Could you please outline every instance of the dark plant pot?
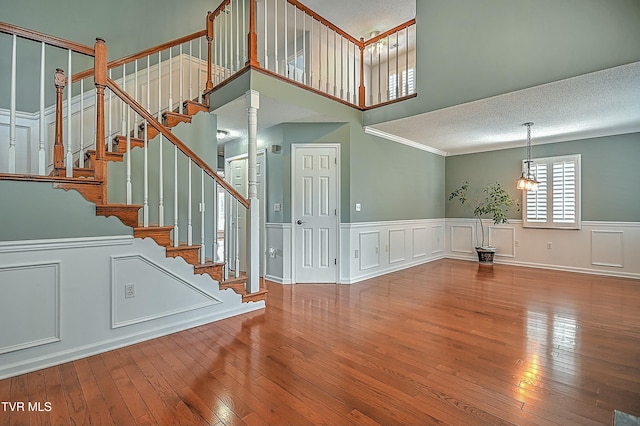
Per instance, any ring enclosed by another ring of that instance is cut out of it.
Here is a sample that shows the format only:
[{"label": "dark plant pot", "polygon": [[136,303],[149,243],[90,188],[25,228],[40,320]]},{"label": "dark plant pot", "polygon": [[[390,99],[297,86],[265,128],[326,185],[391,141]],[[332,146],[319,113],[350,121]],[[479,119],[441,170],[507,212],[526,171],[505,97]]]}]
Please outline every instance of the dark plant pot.
[{"label": "dark plant pot", "polygon": [[479,264],[484,265],[493,265],[494,261],[494,256],[497,248],[491,247],[476,247],[476,251],[478,256],[478,260]]}]

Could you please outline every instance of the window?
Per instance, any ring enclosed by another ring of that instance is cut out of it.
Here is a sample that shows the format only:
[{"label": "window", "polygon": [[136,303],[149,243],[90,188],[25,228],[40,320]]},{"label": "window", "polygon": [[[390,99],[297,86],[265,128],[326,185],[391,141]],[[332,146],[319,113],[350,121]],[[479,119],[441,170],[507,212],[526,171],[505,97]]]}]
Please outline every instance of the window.
[{"label": "window", "polygon": [[[580,154],[567,156],[533,159],[531,169],[539,183],[538,192],[524,191],[523,196],[523,227],[580,229],[581,224],[580,209]],[[523,168],[527,166],[523,161]]]},{"label": "window", "polygon": [[388,88],[389,86],[389,100],[397,99],[399,91],[403,97],[411,94],[415,92],[414,85],[414,68],[409,68],[408,72],[407,74],[407,70],[403,70],[401,76],[401,80],[399,83],[397,80],[397,74],[391,74],[389,77]]}]

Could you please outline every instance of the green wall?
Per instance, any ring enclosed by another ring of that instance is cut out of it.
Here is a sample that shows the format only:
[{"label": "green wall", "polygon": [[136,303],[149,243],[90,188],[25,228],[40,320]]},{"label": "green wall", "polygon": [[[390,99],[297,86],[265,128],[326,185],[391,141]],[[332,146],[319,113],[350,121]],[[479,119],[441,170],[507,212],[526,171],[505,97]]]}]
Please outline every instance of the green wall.
[{"label": "green wall", "polygon": [[411,100],[365,112],[365,125],[413,115],[559,80],[640,60],[640,0],[418,0],[416,4],[417,58],[416,88],[418,96]]},{"label": "green wall", "polygon": [[106,2],[87,0],[61,0],[53,1],[31,0],[3,0],[0,20],[16,25],[83,44],[93,46],[97,37],[105,38],[109,51],[109,59],[114,59],[205,29],[205,24],[207,11],[215,9],[222,0],[189,0],[180,2],[165,0],[110,0]]},{"label": "green wall", "polygon": [[[437,155],[384,139],[368,135],[359,128],[352,133],[350,175],[351,173],[351,195],[350,216],[351,222],[367,222],[372,221],[439,218],[444,217],[444,207],[441,201],[444,195],[444,178],[445,158]],[[361,212],[354,212],[355,203],[360,203],[362,208]]]},{"label": "green wall", "polygon": [[[216,0],[191,0],[178,2],[165,0],[110,0],[106,2],[87,0],[65,0],[53,1],[31,0],[3,0],[0,9],[0,20],[15,25],[89,46],[94,46],[96,37],[105,39],[108,50],[108,59],[113,60],[204,29],[207,11],[215,9],[220,2]],[[38,43],[19,39],[17,46],[18,111],[34,112],[39,108],[40,48]],[[46,50],[46,106],[53,105],[55,90],[53,83],[55,68],[63,68],[68,76],[67,51],[48,46]],[[11,67],[11,37],[0,32],[0,75],[6,77],[0,85],[0,107],[9,108],[9,79]],[[93,59],[80,55],[73,55],[72,73],[93,67]],[[118,79],[120,70],[112,76]]]},{"label": "green wall", "polygon": [[[251,72],[251,88],[260,92],[261,99],[272,98],[311,110],[321,116],[323,122],[297,123],[285,123],[260,131],[258,135],[258,148],[267,148],[267,222],[286,223],[291,222],[291,145],[302,143],[340,143],[341,173],[341,222],[346,223],[411,219],[439,218],[444,216],[444,158],[439,156],[366,134],[361,126],[362,112],[257,72]],[[225,144],[225,157],[229,158],[246,153],[246,141],[236,140]],[[243,93],[246,89],[244,79],[233,82],[224,88],[225,93]],[[281,145],[283,151],[273,154],[268,148],[273,145]],[[274,212],[271,206],[277,202],[282,204],[282,212]],[[267,102],[261,102],[261,108],[258,112],[258,122],[263,111]],[[361,212],[355,212],[355,202],[362,204]]]},{"label": "green wall", "polygon": [[75,190],[66,191],[59,189],[54,189],[51,183],[8,181],[0,181],[0,219],[2,223],[0,230],[0,241],[10,241],[107,236],[132,235],[132,228],[124,226],[116,217],[99,217],[95,215],[95,205],[87,201]]},{"label": "green wall", "polygon": [[[640,222],[640,194],[637,189],[640,178],[640,168],[637,164],[637,160],[640,156],[640,133],[630,134],[533,146],[532,157],[537,158],[581,153],[582,198],[582,220],[593,221],[607,221]],[[447,157],[445,177],[446,185],[445,197],[465,180],[472,182],[472,187],[480,189],[490,182],[501,182],[516,198],[521,199],[521,195],[515,188],[515,182],[520,173],[521,162],[526,153],[524,147],[503,150]],[[446,217],[471,217],[468,209],[456,202],[445,201],[446,207]],[[512,210],[509,216],[515,219],[521,218],[521,213]]]}]

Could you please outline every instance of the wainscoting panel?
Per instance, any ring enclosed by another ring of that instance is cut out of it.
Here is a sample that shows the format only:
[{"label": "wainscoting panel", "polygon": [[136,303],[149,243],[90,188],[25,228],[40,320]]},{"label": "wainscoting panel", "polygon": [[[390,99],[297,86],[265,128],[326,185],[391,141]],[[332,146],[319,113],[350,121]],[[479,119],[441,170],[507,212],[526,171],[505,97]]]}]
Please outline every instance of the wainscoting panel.
[{"label": "wainscoting panel", "polygon": [[458,253],[472,254],[474,251],[473,235],[474,229],[474,225],[452,225],[450,228],[450,242],[451,252]]},{"label": "wainscoting panel", "polygon": [[0,354],[60,341],[60,262],[42,263],[0,266],[0,311],[4,319],[0,331]]},{"label": "wainscoting panel", "polygon": [[353,283],[441,258],[444,253],[444,241],[442,237],[444,230],[444,219],[425,219],[423,220],[411,220],[341,224],[340,229],[341,240],[340,255],[340,283],[349,284]]},{"label": "wainscoting panel", "polygon": [[359,270],[361,271],[377,267],[380,265],[380,255],[379,251],[380,243],[380,232],[361,232],[359,235],[359,257],[360,261]]},{"label": "wainscoting panel", "polygon": [[514,245],[515,237],[515,229],[512,227],[505,227],[489,226],[488,231],[488,235],[489,237],[488,242],[490,246],[496,247],[496,256],[507,257],[513,258],[515,255],[515,249]]},{"label": "wainscoting panel", "polygon": [[433,225],[431,229],[432,254],[436,254],[444,252],[444,225]]},{"label": "wainscoting panel", "polygon": [[624,268],[624,231],[591,230],[591,264],[595,265],[616,267],[620,268]]},{"label": "wainscoting panel", "polygon": [[413,247],[412,254],[414,259],[426,256],[427,252],[428,237],[427,228],[425,227],[415,227],[412,229],[413,237]]},{"label": "wainscoting panel", "polygon": [[406,255],[405,251],[406,245],[406,231],[403,229],[393,229],[389,231],[389,242],[388,246],[389,256],[389,264],[400,262],[406,260]]},{"label": "wainscoting panel", "polygon": [[[188,281],[179,277],[143,256],[137,255],[112,257],[112,305],[113,309],[112,324],[114,328],[135,324],[222,303],[221,300],[195,287]],[[125,290],[127,286],[134,286],[134,297],[127,297]]]},{"label": "wainscoting panel", "polygon": [[[242,297],[230,289],[220,290],[217,282],[207,275],[194,274],[193,267],[180,258],[166,258],[166,250],[150,239],[136,239],[129,235],[122,236],[81,238],[49,240],[1,242],[0,247],[0,320],[0,379],[52,366],[254,310],[264,308],[265,302],[242,303]],[[135,297],[124,298],[124,284],[135,283]]]},{"label": "wainscoting panel", "polygon": [[[497,248],[495,262],[558,270],[640,279],[640,263],[637,258],[640,251],[640,222],[615,222],[583,221],[581,229],[576,230],[537,228],[522,228],[522,220],[511,220],[506,224],[494,225],[489,219],[484,222],[491,245]],[[472,218],[452,218],[445,221],[446,230],[452,237],[446,252],[446,257],[477,261],[474,255],[465,251],[465,245],[469,244],[471,230],[477,221]]]}]

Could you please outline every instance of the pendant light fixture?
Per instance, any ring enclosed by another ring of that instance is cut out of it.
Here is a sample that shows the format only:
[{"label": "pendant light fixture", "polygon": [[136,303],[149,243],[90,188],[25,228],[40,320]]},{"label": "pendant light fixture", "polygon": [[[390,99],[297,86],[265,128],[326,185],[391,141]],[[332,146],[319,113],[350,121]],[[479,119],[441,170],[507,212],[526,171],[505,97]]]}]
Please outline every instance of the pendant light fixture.
[{"label": "pendant light fixture", "polygon": [[538,188],[538,182],[535,176],[531,171],[531,127],[535,123],[528,122],[523,124],[523,125],[527,127],[527,143],[526,162],[525,160],[526,167],[526,171],[523,171],[521,177],[517,181],[517,189],[529,191],[536,191]]}]

